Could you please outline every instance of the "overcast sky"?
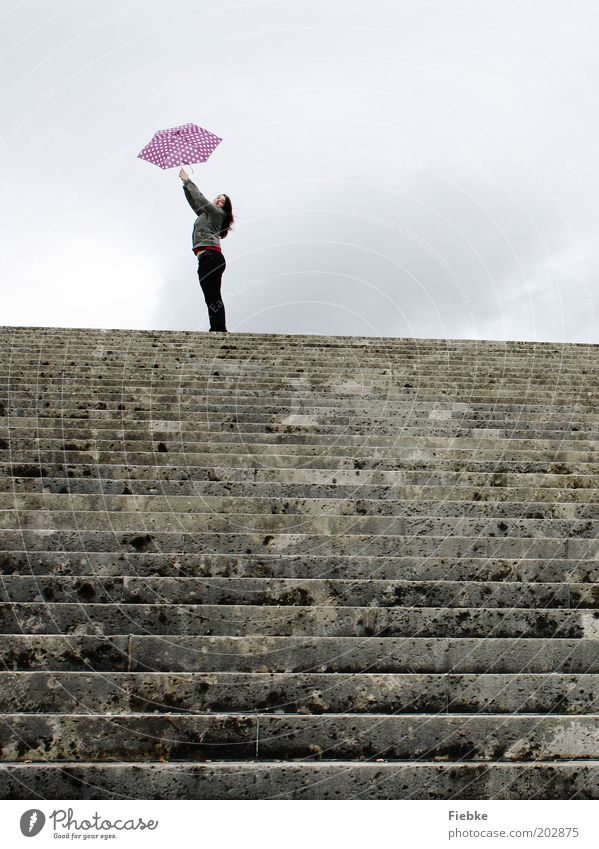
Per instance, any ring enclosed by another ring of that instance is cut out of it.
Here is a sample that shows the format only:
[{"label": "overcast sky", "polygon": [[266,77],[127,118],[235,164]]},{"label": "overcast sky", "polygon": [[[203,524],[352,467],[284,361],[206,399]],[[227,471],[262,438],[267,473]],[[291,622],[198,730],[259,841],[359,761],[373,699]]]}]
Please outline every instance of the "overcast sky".
[{"label": "overcast sky", "polygon": [[438,0],[430,3],[401,0],[201,0],[6,0],[0,13],[2,305],[1,325],[207,330],[208,321],[190,244],[194,214],[185,201],[177,170],[164,171],[135,157],[156,130],[193,121],[225,139],[206,164],[195,166],[193,180],[210,199],[222,191],[232,196],[237,227],[222,244],[227,261],[223,290],[229,331],[597,342],[599,247],[599,110],[599,8],[586,0]]}]

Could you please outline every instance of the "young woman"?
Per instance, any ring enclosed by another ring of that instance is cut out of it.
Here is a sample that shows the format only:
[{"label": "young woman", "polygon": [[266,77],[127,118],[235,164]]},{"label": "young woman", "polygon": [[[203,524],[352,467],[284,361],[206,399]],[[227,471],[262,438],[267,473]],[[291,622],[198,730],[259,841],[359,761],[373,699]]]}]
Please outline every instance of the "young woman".
[{"label": "young woman", "polygon": [[211,331],[219,331],[226,332],[225,309],[221,297],[221,280],[226,267],[226,262],[221,250],[220,240],[226,237],[234,222],[231,201],[227,195],[221,193],[210,203],[190,179],[186,171],[182,168],[179,173],[187,200],[197,216],[193,229],[193,251],[198,257],[198,276],[208,310]]}]

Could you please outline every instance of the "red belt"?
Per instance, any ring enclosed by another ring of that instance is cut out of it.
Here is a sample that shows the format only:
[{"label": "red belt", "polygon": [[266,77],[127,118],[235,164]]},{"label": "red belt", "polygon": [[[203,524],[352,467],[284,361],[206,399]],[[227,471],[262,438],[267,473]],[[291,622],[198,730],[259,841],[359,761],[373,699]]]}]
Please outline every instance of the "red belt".
[{"label": "red belt", "polygon": [[216,251],[222,253],[222,251],[220,247],[212,246],[198,246],[194,248],[193,247],[193,252],[197,255],[199,251],[210,250]]}]

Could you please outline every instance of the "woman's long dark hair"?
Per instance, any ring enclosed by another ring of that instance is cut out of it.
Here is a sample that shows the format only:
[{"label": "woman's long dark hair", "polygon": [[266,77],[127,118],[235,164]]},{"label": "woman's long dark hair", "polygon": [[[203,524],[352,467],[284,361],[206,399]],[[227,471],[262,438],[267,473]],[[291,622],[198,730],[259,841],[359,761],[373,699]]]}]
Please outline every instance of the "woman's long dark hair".
[{"label": "woman's long dark hair", "polygon": [[234,218],[231,201],[228,195],[222,194],[225,200],[222,208],[225,213],[225,217],[222,228],[219,235],[221,239],[226,237],[230,229],[233,229]]}]

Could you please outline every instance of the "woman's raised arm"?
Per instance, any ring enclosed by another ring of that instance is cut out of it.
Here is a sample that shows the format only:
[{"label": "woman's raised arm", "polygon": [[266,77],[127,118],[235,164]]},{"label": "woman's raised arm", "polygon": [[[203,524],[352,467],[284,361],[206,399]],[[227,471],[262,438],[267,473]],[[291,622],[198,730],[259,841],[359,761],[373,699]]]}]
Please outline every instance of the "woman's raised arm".
[{"label": "woman's raised arm", "polygon": [[213,207],[213,205],[200,191],[197,187],[190,179],[186,171],[182,168],[179,173],[179,176],[183,182],[183,186],[186,197],[190,205],[196,214],[198,214],[207,207]]}]

